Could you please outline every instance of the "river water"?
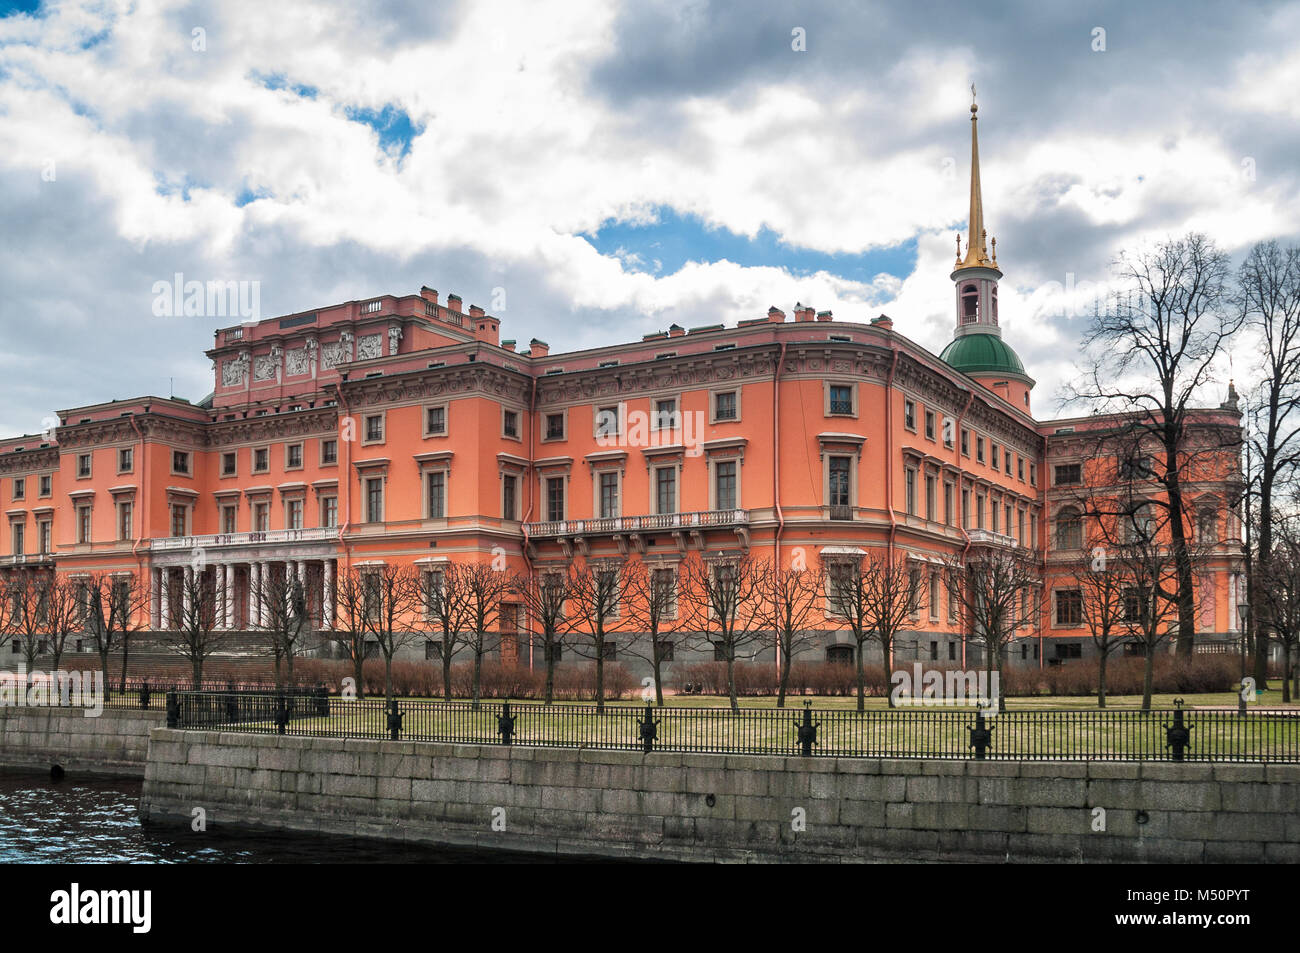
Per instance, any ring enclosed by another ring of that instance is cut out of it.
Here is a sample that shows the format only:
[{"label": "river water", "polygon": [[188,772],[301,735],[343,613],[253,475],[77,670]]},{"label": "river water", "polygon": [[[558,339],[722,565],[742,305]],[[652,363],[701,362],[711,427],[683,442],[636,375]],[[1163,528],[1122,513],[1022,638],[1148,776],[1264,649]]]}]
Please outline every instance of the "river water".
[{"label": "river water", "polygon": [[81,777],[52,781],[47,774],[0,770],[0,863],[350,863],[545,863],[546,857],[413,846],[344,838],[269,832],[214,830],[193,833],[188,827],[143,825],[138,816],[140,780]]}]

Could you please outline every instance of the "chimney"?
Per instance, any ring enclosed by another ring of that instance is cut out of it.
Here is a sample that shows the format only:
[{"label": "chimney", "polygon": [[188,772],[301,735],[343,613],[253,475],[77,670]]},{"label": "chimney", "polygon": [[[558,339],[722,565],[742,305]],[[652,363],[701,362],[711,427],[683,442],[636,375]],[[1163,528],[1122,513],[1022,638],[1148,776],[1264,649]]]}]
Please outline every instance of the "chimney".
[{"label": "chimney", "polygon": [[530,356],[535,357],[546,357],[549,353],[549,344],[534,337],[530,342]]},{"label": "chimney", "polygon": [[776,307],[771,305],[767,314],[768,321],[774,323],[781,323],[785,321],[785,313]]},{"label": "chimney", "polygon": [[420,290],[421,297],[435,305],[438,303],[438,292],[434,289],[430,288],[427,286],[422,286]]},{"label": "chimney", "polygon": [[[816,313],[816,321],[833,321],[833,315],[831,310],[824,310]],[[809,312],[813,311],[810,307]]]},{"label": "chimney", "polygon": [[893,325],[892,319],[887,315],[883,313],[870,321],[871,325],[875,326],[887,331],[892,331]]},{"label": "chimney", "polygon": [[487,313],[481,307],[471,304],[469,310],[469,314],[473,317],[482,317]]},{"label": "chimney", "polygon": [[501,342],[501,347],[512,352],[515,350],[516,342],[514,339],[508,339]]},{"label": "chimney", "polygon": [[685,328],[675,323],[669,326],[669,336],[672,337],[682,336],[685,332]]},{"label": "chimney", "polygon": [[462,312],[462,299],[459,295],[453,294],[449,294],[447,301],[447,308],[452,311],[458,314]]},{"label": "chimney", "polygon": [[814,309],[811,307],[805,307],[798,303],[796,303],[795,316],[796,322],[810,322],[814,320]]}]

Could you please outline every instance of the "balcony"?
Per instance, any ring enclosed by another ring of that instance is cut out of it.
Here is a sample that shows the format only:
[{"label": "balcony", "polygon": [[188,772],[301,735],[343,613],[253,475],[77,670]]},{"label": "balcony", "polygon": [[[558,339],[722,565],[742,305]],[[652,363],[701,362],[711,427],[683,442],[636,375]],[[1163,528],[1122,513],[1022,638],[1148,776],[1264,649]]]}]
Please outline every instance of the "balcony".
[{"label": "balcony", "polygon": [[622,517],[528,523],[525,527],[529,538],[556,538],[560,537],[640,533],[656,531],[685,531],[712,528],[747,527],[749,520],[748,510],[724,510]]},{"label": "balcony", "polygon": [[981,545],[996,546],[1006,548],[1017,548],[1020,544],[1016,538],[987,530],[981,529],[974,529],[966,531],[972,545]]},{"label": "balcony", "polygon": [[328,541],[336,537],[338,533],[338,527],[319,527],[315,528],[273,530],[254,532],[159,538],[151,539],[151,550],[162,552],[240,546]]},{"label": "balcony", "polygon": [[15,568],[28,566],[32,567],[53,566],[55,559],[54,555],[49,553],[35,553],[31,554],[22,554],[6,556],[0,556],[0,568]]}]

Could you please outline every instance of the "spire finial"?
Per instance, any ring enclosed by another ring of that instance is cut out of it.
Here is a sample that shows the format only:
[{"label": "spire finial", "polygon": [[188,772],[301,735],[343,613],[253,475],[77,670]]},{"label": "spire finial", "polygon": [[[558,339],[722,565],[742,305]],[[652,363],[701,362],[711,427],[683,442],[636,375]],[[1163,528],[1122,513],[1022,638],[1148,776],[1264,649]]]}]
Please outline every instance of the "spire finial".
[{"label": "spire finial", "polygon": [[972,141],[971,162],[970,205],[968,223],[968,236],[966,257],[959,264],[964,267],[985,266],[992,266],[987,248],[983,218],[978,149],[977,122],[977,106],[974,101],[976,89],[972,83],[971,128]]}]

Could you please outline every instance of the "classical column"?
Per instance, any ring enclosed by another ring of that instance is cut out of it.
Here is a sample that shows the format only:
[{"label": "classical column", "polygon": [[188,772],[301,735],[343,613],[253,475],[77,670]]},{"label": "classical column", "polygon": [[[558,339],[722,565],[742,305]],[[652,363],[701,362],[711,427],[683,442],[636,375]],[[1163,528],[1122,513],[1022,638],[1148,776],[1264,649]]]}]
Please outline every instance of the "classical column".
[{"label": "classical column", "polygon": [[221,623],[223,628],[228,630],[233,628],[234,586],[234,568],[232,564],[224,563],[219,566],[220,575],[221,597],[220,605],[221,611]]},{"label": "classical column", "polygon": [[249,596],[248,600],[249,612],[249,626],[257,629],[262,625],[261,612],[262,564],[258,562],[249,562]]},{"label": "classical column", "polygon": [[191,617],[192,607],[193,591],[196,585],[196,576],[193,566],[188,564],[184,567],[183,577],[182,605],[183,609],[181,622],[182,626],[187,626]]},{"label": "classical column", "polygon": [[150,572],[150,628],[155,631],[159,630],[161,626],[161,589],[160,578],[161,570],[156,567],[151,567]]},{"label": "classical column", "polygon": [[323,563],[322,627],[328,629],[333,628],[334,603],[335,599],[334,560],[326,558]]},{"label": "classical column", "polygon": [[165,630],[171,628],[170,583],[170,570],[164,567],[160,572],[161,585],[160,590],[160,628]]}]

